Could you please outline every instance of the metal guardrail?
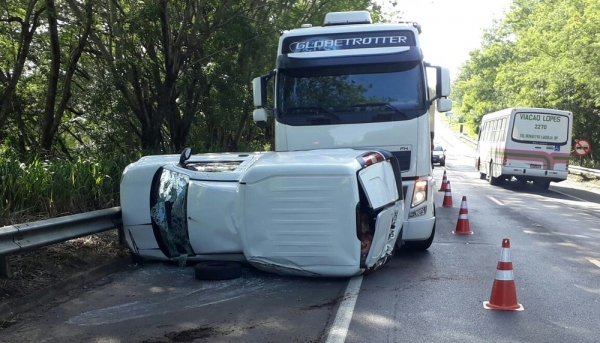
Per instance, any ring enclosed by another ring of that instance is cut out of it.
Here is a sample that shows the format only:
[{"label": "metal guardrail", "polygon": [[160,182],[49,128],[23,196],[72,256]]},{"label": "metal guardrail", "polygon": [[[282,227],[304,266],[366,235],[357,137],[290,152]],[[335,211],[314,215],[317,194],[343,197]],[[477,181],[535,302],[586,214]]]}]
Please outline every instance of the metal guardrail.
[{"label": "metal guardrail", "polygon": [[596,178],[600,178],[600,170],[598,170],[587,168],[577,166],[569,165],[569,172],[572,173],[581,174],[585,174],[594,175]]},{"label": "metal guardrail", "polygon": [[8,255],[27,251],[76,238],[84,237],[89,235],[122,227],[121,210],[120,206],[112,208],[66,216],[34,222],[2,227],[0,229],[0,275],[5,277],[10,275],[8,259]]}]

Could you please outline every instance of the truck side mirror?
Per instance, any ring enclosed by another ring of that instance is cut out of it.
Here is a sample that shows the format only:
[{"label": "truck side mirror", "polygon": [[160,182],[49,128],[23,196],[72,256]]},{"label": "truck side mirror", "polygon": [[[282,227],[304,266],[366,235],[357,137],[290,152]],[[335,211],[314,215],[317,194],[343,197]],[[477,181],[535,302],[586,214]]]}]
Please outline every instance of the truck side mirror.
[{"label": "truck side mirror", "polygon": [[436,103],[437,111],[440,112],[446,112],[451,110],[452,108],[452,100],[446,98],[442,98],[437,100],[437,105]]},{"label": "truck side mirror", "polygon": [[274,70],[269,73],[253,79],[252,83],[253,89],[253,101],[255,107],[267,107],[267,82],[277,74]]},{"label": "truck side mirror", "polygon": [[253,98],[254,106],[257,107],[264,107],[266,104],[266,83],[263,77],[261,76],[262,77],[257,77],[253,79],[252,83],[253,87]]},{"label": "truck side mirror", "polygon": [[260,109],[255,109],[253,112],[253,118],[254,122],[258,124],[260,127],[262,124],[266,124],[268,117],[268,115],[266,109],[262,108],[258,108]]},{"label": "truck side mirror", "polygon": [[449,71],[447,68],[437,67],[437,73],[436,92],[438,97],[448,97],[450,94],[450,82]]}]

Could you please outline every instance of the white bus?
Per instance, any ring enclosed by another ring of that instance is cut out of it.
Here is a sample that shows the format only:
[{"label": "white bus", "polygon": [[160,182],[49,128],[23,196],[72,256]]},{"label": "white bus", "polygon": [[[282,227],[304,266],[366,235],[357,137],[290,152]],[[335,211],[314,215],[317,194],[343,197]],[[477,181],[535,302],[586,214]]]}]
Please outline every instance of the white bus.
[{"label": "white bus", "polygon": [[510,108],[484,115],[479,126],[477,152],[475,167],[480,173],[481,179],[488,179],[490,184],[496,185],[505,180],[510,180],[514,177],[518,182],[525,183],[532,180],[538,189],[547,189],[551,181],[558,182],[567,179],[572,136],[573,116],[571,112],[552,109],[536,108]]},{"label": "white bus", "polygon": [[[275,122],[275,151],[345,148],[380,148],[391,152],[398,160],[402,173],[403,189],[407,199],[401,239],[409,247],[419,251],[429,248],[435,233],[435,217],[431,155],[433,132],[433,105],[440,112],[451,110],[451,101],[446,99],[450,91],[449,72],[444,68],[431,66],[423,61],[423,55],[419,40],[420,26],[414,23],[372,23],[370,14],[365,11],[328,13],[323,27],[313,27],[309,24],[283,33],[280,38],[275,71],[253,80],[255,109],[254,122],[267,123],[267,108],[272,109]],[[267,82],[270,78],[275,80],[273,108],[267,103]],[[437,84],[434,94],[429,93],[427,71],[436,74]]]}]

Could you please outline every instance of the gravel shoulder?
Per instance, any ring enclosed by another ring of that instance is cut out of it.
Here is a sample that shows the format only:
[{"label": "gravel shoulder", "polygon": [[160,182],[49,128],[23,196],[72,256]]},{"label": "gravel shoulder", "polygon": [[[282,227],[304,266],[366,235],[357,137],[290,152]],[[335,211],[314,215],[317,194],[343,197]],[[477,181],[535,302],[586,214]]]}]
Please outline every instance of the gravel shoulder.
[{"label": "gravel shoulder", "polygon": [[9,256],[9,261],[11,276],[7,278],[0,278],[0,303],[17,299],[28,295],[38,290],[43,289],[86,270],[101,266],[111,261],[128,256],[128,249],[119,245],[117,229],[68,241],[20,254]]}]

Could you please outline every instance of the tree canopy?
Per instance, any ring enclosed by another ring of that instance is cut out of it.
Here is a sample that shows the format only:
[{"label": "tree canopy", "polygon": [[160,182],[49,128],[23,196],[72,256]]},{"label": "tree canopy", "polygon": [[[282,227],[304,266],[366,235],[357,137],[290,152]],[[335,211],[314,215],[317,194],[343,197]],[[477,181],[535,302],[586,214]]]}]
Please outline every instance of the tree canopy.
[{"label": "tree canopy", "polygon": [[88,156],[100,153],[140,151],[151,153],[179,152],[184,146],[191,146],[198,152],[263,148],[270,140],[251,120],[252,107],[250,83],[253,77],[266,73],[274,67],[278,40],[281,31],[297,27],[304,23],[321,25],[326,12],[369,9],[377,19],[381,9],[370,0],[115,0],[28,0],[18,1],[0,0],[0,141],[23,154],[59,155],[72,159],[83,154]]},{"label": "tree canopy", "polygon": [[593,0],[514,0],[506,16],[485,33],[481,47],[470,53],[470,58],[463,66],[454,83],[452,96],[457,114],[467,122],[478,125],[482,116],[487,113],[509,107],[535,107],[552,108],[571,111],[574,115],[573,139],[585,138],[591,141],[593,146],[599,147],[600,137],[600,40],[600,2]]}]

